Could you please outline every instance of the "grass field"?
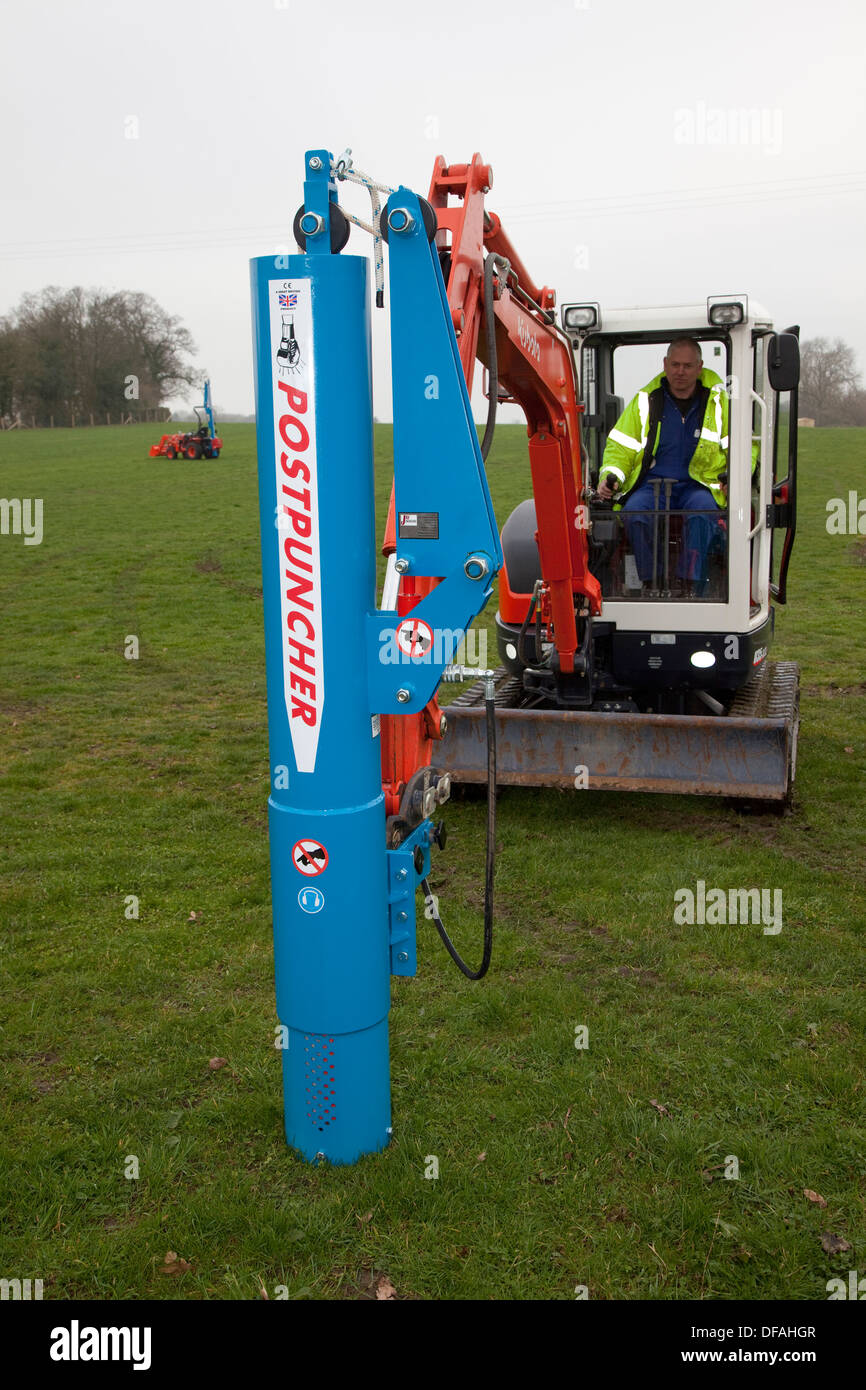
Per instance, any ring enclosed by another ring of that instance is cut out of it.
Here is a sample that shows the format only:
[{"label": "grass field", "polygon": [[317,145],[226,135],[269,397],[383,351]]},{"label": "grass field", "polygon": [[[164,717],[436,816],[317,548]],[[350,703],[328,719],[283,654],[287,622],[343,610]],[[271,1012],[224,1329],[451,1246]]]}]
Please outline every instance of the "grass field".
[{"label": "grass field", "polygon": [[[2,805],[2,1130],[0,1134],[0,1277],[43,1278],[46,1297],[227,1299],[368,1297],[385,1276],[401,1299],[572,1299],[579,1284],[595,1299],[825,1299],[828,1278],[866,1267],[864,1120],[864,680],[866,541],[826,533],[826,500],[866,486],[866,431],[803,431],[799,533],[774,655],[802,663],[803,714],[795,805],[788,816],[745,816],[711,799],[510,790],[500,797],[495,955],[488,979],[472,985],[456,972],[428,923],[419,925],[419,977],[392,982],[393,1139],[389,1150],[350,1169],[310,1168],[285,1149],[274,1007],[266,816],[268,765],[253,426],[225,425],[225,455],[213,465],[147,459],[156,430],[140,427],[0,435],[0,495],[44,498],[43,544],[0,536]],[[474,960],[481,942],[484,806],[467,800],[447,807],[448,852],[434,863],[434,886],[459,947]],[[782,889],[784,928],[675,925],[674,890],[696,884]],[[528,491],[523,430],[501,428],[488,468],[499,522]],[[379,504],[386,498],[390,429],[378,426]],[[575,1025],[589,1028],[589,1048],[575,1049]],[[128,635],[141,644],[137,661],[123,657]],[[439,1158],[439,1179],[425,1179],[429,1155]]]}]

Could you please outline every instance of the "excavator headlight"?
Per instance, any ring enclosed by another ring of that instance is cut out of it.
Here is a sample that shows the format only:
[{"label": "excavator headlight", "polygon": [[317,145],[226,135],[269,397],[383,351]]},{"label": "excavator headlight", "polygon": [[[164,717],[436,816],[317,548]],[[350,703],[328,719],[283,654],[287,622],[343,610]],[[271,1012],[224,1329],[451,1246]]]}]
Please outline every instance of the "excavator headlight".
[{"label": "excavator headlight", "polygon": [[744,322],[747,316],[747,298],[743,296],[735,299],[720,297],[709,297],[707,301],[707,312],[708,322],[713,325],[722,326],[736,325]]},{"label": "excavator headlight", "polygon": [[596,303],[566,305],[562,307],[562,324],[565,331],[570,332],[579,331],[591,328],[597,328],[600,324],[600,306]]},{"label": "excavator headlight", "polygon": [[699,650],[692,653],[690,659],[691,664],[698,668],[709,668],[715,665],[716,659],[715,655],[712,651],[704,650]]}]

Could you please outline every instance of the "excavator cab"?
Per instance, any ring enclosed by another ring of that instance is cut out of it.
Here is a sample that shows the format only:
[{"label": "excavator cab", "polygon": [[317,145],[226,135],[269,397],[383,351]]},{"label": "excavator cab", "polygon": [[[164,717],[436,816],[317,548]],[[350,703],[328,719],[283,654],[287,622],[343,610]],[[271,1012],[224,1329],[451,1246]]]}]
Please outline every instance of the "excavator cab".
[{"label": "excavator cab", "polygon": [[[786,602],[787,573],[796,527],[798,327],[777,333],[766,311],[743,296],[728,295],[703,304],[601,312],[598,305],[563,305],[561,325],[572,346],[580,390],[582,465],[590,569],[601,586],[602,608],[592,616],[588,657],[591,703],[568,707],[566,678],[541,686],[537,672],[552,660],[551,631],[533,615],[533,595],[543,592],[535,501],[529,498],[514,509],[503,527],[497,634],[502,672],[497,682],[498,781],[505,784],[732,795],[740,803],[785,806],[793,791],[799,719],[799,672],[795,663],[768,660],[777,605]],[[660,372],[669,342],[682,335],[699,340],[705,364],[725,382],[729,406],[726,504],[703,516],[658,510],[631,519],[615,506],[598,504],[595,491],[607,441],[630,398]],[[448,706],[450,748],[444,761],[455,782],[483,781],[480,746],[483,713],[479,684]],[[697,577],[685,567],[701,524],[705,572]],[[640,582],[635,540],[650,557],[650,583]]]},{"label": "excavator cab", "polygon": [[[673,601],[727,599],[727,509],[720,509],[708,493],[703,509],[677,507],[678,494],[671,478],[654,477],[650,471],[644,493],[649,506],[623,514],[620,504],[596,498],[591,508],[590,562],[606,598]],[[581,345],[580,377],[584,385],[583,439],[590,460],[589,477],[592,488],[597,486],[607,445],[628,400],[660,371],[667,344],[653,339],[649,332],[632,333],[602,333],[588,337]],[[700,345],[705,369],[721,380],[728,380],[729,344],[717,340],[712,329],[691,334]]]},{"label": "excavator cab", "polygon": [[[602,318],[598,305],[563,305],[560,319],[574,351],[583,409],[582,434],[587,491],[590,568],[601,586],[603,605],[593,620],[591,709],[663,713],[724,712],[768,656],[774,621],[773,598],[784,603],[785,573],[774,582],[772,566],[774,530],[785,530],[783,568],[786,573],[794,529],[793,493],[796,464],[796,410],[785,412],[785,396],[796,387],[796,332],[777,335],[766,311],[743,296],[710,299],[707,304],[611,311]],[[724,506],[707,497],[706,506],[685,510],[672,506],[672,480],[648,477],[644,490],[653,504],[645,510],[629,511],[599,500],[595,490],[608,442],[627,401],[660,372],[669,342],[680,335],[694,338],[701,346],[704,367],[724,383],[729,411]],[[534,543],[534,504],[527,500],[508,519],[502,533],[505,567],[497,625],[501,661],[515,678],[544,661],[545,649],[514,620],[527,604],[542,570]],[[790,357],[785,378],[768,370],[771,353],[777,359],[786,338]],[[792,459],[784,471],[780,456]]]}]

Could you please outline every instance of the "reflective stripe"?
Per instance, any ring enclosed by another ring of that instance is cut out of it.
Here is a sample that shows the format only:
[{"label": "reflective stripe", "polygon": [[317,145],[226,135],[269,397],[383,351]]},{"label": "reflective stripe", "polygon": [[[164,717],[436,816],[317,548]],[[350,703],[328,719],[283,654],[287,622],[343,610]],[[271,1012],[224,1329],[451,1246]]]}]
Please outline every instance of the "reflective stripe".
[{"label": "reflective stripe", "polygon": [[712,442],[718,444],[720,443],[720,438],[718,433],[704,428],[701,431],[701,438]]},{"label": "reflective stripe", "polygon": [[649,402],[649,394],[645,391],[640,391],[638,397],[641,435],[640,440],[635,442],[635,447],[639,448],[643,448],[647,442],[648,434]]},{"label": "reflective stripe", "polygon": [[729,442],[729,438],[726,434],[720,441],[720,445],[723,450],[727,450]]},{"label": "reflective stripe", "polygon": [[602,475],[612,474],[618,478],[623,483],[625,483],[625,473],[616,466],[609,464],[602,464]]},{"label": "reflective stripe", "polygon": [[641,445],[639,440],[627,435],[615,427],[609,434],[608,439],[613,442],[632,450],[640,449]]}]

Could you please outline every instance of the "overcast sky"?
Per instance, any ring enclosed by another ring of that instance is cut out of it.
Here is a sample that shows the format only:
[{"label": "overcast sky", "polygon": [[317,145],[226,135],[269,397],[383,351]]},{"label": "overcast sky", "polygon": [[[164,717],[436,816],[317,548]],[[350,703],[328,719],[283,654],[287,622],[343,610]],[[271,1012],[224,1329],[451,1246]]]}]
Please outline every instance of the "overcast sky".
[{"label": "overcast sky", "polygon": [[[477,149],[495,170],[488,206],[500,213],[531,274],[566,299],[593,299],[607,306],[705,300],[706,295],[744,290],[769,308],[778,327],[800,321],[804,336],[842,336],[866,369],[865,202],[866,194],[866,11],[861,0],[735,0],[711,5],[694,0],[502,0],[501,4],[446,0],[421,6],[397,0],[2,0],[0,11],[2,170],[0,201],[0,315],[46,284],[144,291],[182,319],[197,342],[197,365],[210,373],[218,410],[253,411],[248,258],[293,246],[291,222],[301,200],[305,148],[352,149],[357,164],[385,183],[427,192],[434,156],[465,163]],[[379,418],[391,418],[385,310],[375,312],[375,409]],[[368,254],[370,238],[354,231],[347,252]],[[366,216],[367,195],[350,188],[347,205]]]}]

